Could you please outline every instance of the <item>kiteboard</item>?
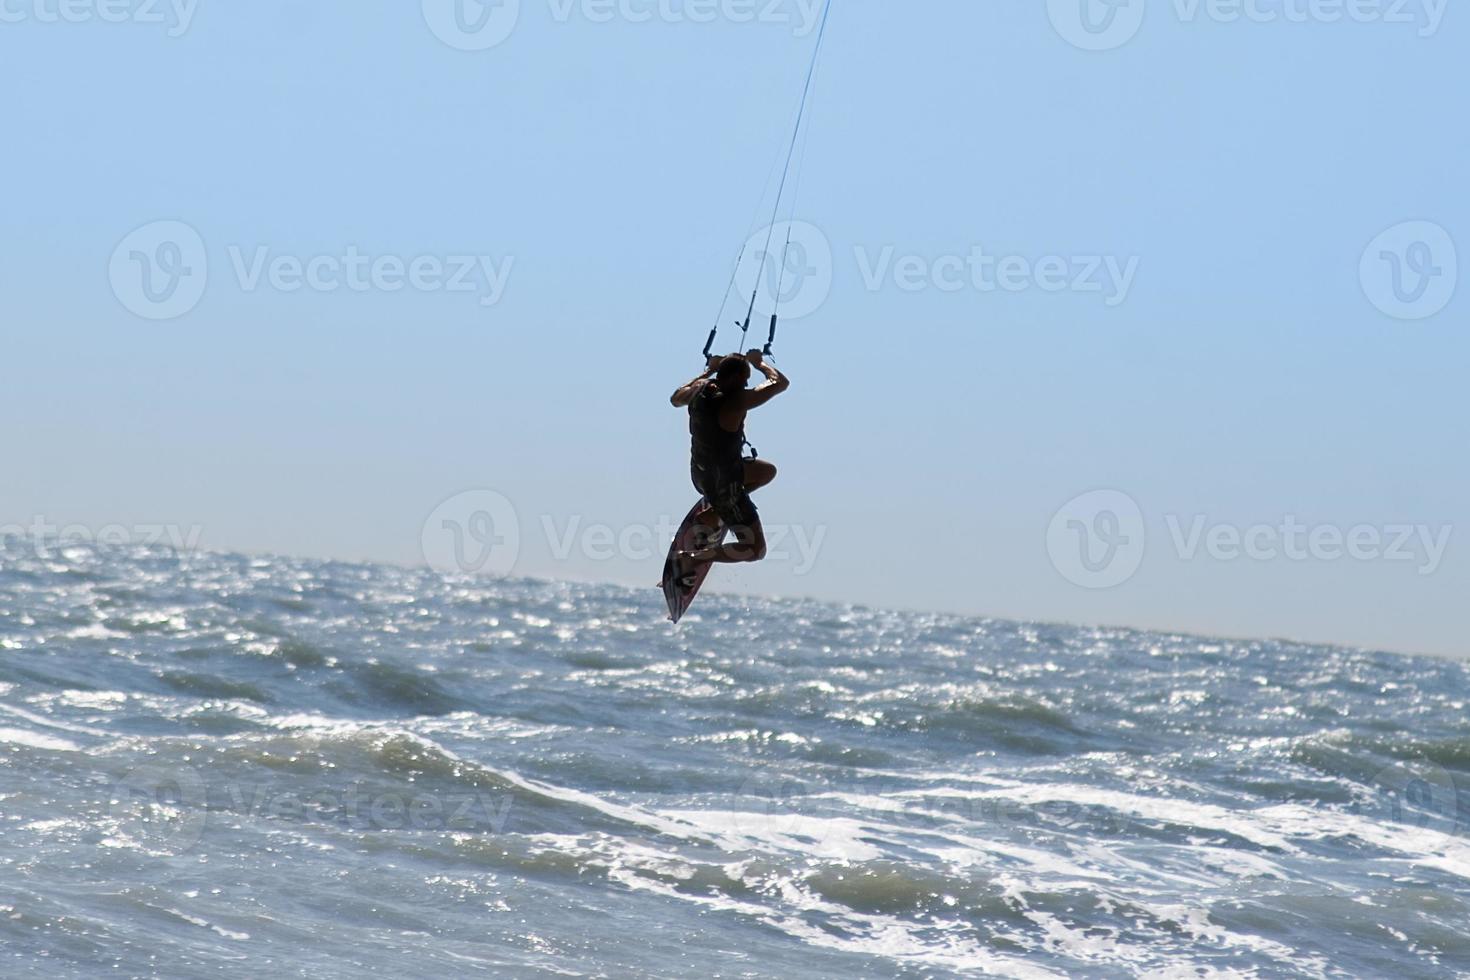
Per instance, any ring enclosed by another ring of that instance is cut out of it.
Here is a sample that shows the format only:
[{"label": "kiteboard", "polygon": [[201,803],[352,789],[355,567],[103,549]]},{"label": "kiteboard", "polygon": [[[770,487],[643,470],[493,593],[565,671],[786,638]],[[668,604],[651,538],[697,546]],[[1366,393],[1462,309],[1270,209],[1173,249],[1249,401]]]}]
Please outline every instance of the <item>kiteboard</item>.
[{"label": "kiteboard", "polygon": [[676,558],[681,551],[696,551],[723,540],[726,529],[722,521],[712,530],[700,521],[709,505],[701,498],[684,520],[675,536],[667,557],[661,584],[666,600],[671,620],[677,624],[685,615],[693,603],[712,567],[708,562],[693,571],[684,582],[680,581]]}]

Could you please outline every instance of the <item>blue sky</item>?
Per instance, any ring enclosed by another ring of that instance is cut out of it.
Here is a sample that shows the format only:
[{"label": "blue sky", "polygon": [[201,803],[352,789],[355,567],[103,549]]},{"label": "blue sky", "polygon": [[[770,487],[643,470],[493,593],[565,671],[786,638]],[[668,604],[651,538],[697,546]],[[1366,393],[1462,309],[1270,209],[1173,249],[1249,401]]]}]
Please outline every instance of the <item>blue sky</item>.
[{"label": "blue sky", "polygon": [[[1463,182],[1470,137],[1459,122],[1469,28],[1437,3],[836,3],[810,116],[794,236],[807,249],[777,353],[793,389],[751,422],[752,439],[782,468],[760,497],[789,546],[764,566],[721,571],[714,587],[1038,619],[1150,626],[1462,655],[1469,580],[1465,289],[1456,289],[1470,203]],[[9,369],[0,393],[11,462],[0,479],[0,524],[195,530],[205,547],[417,563],[444,547],[445,515],[469,529],[491,490],[515,515],[514,573],[646,585],[658,577],[664,525],[692,504],[683,423],[667,393],[696,367],[739,243],[768,216],[771,161],[782,151],[811,44],[811,3],[522,0],[455,38],[451,3],[6,4],[0,21],[6,111],[0,325]],[[185,269],[167,306],[141,290],[143,263]],[[181,223],[198,236],[170,251],[159,234]]]}]

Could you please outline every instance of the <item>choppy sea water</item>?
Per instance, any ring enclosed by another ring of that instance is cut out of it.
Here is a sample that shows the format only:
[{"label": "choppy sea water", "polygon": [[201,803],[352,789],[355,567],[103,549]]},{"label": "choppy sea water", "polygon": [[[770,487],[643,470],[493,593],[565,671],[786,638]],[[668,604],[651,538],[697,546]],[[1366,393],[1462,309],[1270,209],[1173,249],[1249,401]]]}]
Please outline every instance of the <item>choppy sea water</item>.
[{"label": "choppy sea water", "polygon": [[1470,675],[1461,663],[1275,642],[1249,642],[707,596],[681,629],[665,624],[658,592],[523,581],[449,581],[425,571],[338,563],[79,547],[55,551],[13,539],[0,546],[0,976],[594,976],[617,977],[1470,976],[1470,809],[1457,806],[1456,779],[1470,787]]}]

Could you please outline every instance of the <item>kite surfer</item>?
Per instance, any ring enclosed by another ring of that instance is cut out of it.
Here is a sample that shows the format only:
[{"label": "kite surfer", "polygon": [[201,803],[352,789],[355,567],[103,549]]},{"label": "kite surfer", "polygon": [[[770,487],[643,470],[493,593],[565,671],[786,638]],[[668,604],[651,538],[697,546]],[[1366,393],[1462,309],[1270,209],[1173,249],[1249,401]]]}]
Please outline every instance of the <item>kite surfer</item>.
[{"label": "kite surfer", "polygon": [[[710,358],[706,371],[677,390],[671,398],[672,406],[689,409],[691,442],[691,479],[707,505],[699,521],[712,532],[722,527],[736,538],[728,545],[722,543],[724,535],[696,550],[681,552],[678,557],[685,575],[704,564],[756,562],[766,558],[766,542],[758,511],[749,495],[775,480],[777,468],[767,461],[743,456],[747,412],[764,405],[789,388],[788,378],[756,349],[744,354]],[[748,386],[754,369],[761,371],[766,380],[753,389]]]}]

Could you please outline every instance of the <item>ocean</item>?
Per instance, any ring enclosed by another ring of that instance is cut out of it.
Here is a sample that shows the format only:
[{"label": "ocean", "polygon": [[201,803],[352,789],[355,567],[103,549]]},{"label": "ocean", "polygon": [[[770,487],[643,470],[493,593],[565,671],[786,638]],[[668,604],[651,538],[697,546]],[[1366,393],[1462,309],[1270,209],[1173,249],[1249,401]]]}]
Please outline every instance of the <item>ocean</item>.
[{"label": "ocean", "polygon": [[9,977],[911,977],[1470,977],[1470,676],[1464,663],[1276,641],[1248,641],[706,595],[679,629],[667,624],[658,591],[522,580],[458,580],[400,567],[133,548],[61,547],[13,538],[0,545],[0,976]]}]

